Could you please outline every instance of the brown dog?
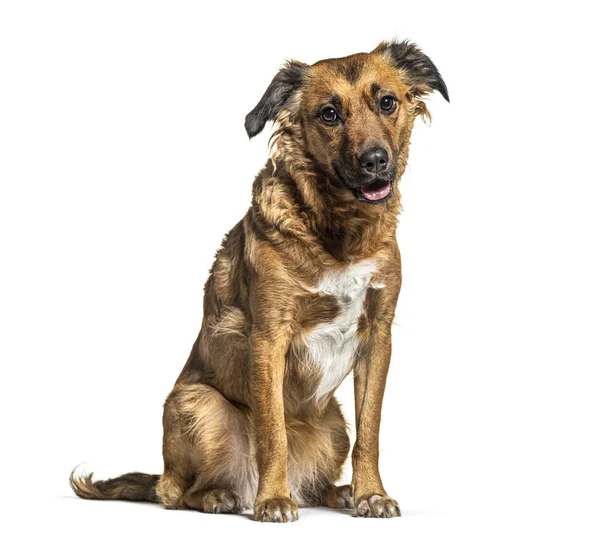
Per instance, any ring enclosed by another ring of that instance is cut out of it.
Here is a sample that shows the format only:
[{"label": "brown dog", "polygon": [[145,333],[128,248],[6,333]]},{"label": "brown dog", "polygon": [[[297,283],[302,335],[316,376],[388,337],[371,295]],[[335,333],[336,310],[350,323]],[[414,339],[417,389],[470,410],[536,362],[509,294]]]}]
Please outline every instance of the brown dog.
[{"label": "brown dog", "polygon": [[[164,406],[163,475],[132,473],[110,480],[93,482],[91,476],[71,476],[72,488],[83,498],[157,501],[172,509],[192,508],[205,512],[238,512],[253,505],[255,520],[284,522],[296,520],[298,506],[324,505],[354,509],[357,516],[390,517],[401,515],[397,502],[386,494],[378,470],[379,427],[382,401],[391,352],[391,326],[401,283],[401,264],[395,233],[400,201],[397,185],[406,165],[411,132],[416,116],[429,116],[421,97],[436,89],[448,100],[447,88],[433,63],[413,43],[382,43],[371,53],[321,61],[311,66],[291,61],[276,75],[258,104],[245,118],[249,137],[258,134],[270,119],[279,123],[273,138],[275,153],[254,181],[252,207],[224,239],[206,284],[202,327],[188,360]],[[357,436],[352,455],[352,486],[335,486],[350,448],[346,425],[333,393],[350,371],[354,372]]]}]

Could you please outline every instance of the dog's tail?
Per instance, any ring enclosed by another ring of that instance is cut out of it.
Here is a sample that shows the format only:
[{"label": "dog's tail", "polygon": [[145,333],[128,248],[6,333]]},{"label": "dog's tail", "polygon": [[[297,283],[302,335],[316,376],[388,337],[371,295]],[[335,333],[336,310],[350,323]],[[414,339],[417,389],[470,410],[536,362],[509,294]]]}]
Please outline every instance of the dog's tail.
[{"label": "dog's tail", "polygon": [[146,501],[159,503],[160,501],[156,492],[156,487],[161,475],[155,475],[135,472],[122,475],[112,479],[93,481],[93,473],[78,475],[75,468],[71,473],[69,478],[71,487],[77,496],[84,499],[116,500]]}]

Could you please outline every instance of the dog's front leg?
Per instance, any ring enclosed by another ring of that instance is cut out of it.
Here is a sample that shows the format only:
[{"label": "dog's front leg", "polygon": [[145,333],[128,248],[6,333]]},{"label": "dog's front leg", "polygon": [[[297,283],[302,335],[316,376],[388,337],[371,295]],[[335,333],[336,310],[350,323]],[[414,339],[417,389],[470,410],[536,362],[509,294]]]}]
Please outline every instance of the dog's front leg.
[{"label": "dog's front leg", "polygon": [[379,472],[379,434],[382,404],[387,374],[391,356],[391,326],[399,289],[399,282],[397,288],[388,287],[380,290],[370,290],[367,299],[366,310],[372,312],[368,318],[369,327],[367,337],[361,355],[354,368],[355,406],[357,434],[352,456],[353,472],[352,481],[355,515],[363,517],[389,517],[400,516],[400,510],[396,501],[389,497],[384,489]]},{"label": "dog's front leg", "polygon": [[298,506],[291,498],[287,475],[287,440],[284,415],[283,394],[283,381],[286,355],[288,344],[285,334],[281,328],[271,327],[267,329],[253,329],[251,340],[254,400],[254,410],[259,480],[258,491],[254,509],[255,520],[269,522],[290,522],[298,519]]}]

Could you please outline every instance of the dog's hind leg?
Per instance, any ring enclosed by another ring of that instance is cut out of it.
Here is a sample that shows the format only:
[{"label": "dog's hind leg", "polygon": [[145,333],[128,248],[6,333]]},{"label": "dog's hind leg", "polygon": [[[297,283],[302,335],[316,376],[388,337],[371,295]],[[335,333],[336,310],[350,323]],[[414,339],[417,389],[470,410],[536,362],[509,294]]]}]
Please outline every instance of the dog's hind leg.
[{"label": "dog's hind leg", "polygon": [[335,482],[340,478],[343,465],[348,456],[350,445],[346,424],[337,401],[332,399],[320,419],[309,421],[291,420],[287,423],[288,449],[288,472],[292,494],[300,507],[327,505],[331,507],[347,508],[347,501],[351,501],[351,490],[349,486],[335,486]]},{"label": "dog's hind leg", "polygon": [[251,458],[250,435],[250,424],[247,411],[234,405],[214,388],[203,384],[177,384],[165,403],[163,422],[164,426],[163,452],[165,471],[157,487],[157,494],[165,506],[171,508],[190,508],[211,513],[225,513],[238,512],[253,505],[257,486],[256,466]]}]

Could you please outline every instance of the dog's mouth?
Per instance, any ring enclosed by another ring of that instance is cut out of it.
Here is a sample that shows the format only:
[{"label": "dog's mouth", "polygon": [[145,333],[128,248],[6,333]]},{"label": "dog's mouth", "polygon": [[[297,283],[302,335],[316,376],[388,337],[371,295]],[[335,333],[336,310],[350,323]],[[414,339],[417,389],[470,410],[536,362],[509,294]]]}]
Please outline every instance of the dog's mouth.
[{"label": "dog's mouth", "polygon": [[363,185],[350,185],[341,174],[339,168],[334,165],[334,169],[336,174],[340,180],[354,195],[357,200],[375,205],[384,203],[393,196],[394,191],[391,179],[378,179],[367,184]]},{"label": "dog's mouth", "polygon": [[392,185],[390,180],[383,181],[377,181],[366,186],[360,187],[354,191],[358,191],[361,194],[363,198],[370,202],[379,202],[389,197],[392,191]]}]

